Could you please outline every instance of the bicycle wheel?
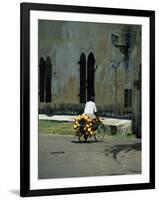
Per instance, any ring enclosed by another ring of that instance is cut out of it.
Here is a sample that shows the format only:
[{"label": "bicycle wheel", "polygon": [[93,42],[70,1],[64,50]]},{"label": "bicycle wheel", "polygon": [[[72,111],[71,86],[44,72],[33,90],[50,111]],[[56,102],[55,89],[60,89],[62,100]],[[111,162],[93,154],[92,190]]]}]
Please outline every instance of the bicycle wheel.
[{"label": "bicycle wheel", "polygon": [[100,124],[99,122],[98,127],[94,135],[95,141],[103,141],[105,133],[105,127],[101,122]]},{"label": "bicycle wheel", "polygon": [[78,138],[79,142],[86,142],[88,137],[88,136],[84,134],[86,133],[81,132],[78,134]]}]

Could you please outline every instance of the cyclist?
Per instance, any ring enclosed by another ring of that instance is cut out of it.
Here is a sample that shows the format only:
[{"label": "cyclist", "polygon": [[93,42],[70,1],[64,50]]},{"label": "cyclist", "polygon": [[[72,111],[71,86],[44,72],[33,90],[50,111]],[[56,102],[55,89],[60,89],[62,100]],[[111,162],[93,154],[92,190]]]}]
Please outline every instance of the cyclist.
[{"label": "cyclist", "polygon": [[[94,121],[95,122],[97,120],[99,120],[99,118],[97,114],[97,110],[96,105],[94,101],[95,101],[95,97],[93,94],[88,100],[88,101],[85,106],[84,113],[90,118],[95,125]],[[94,127],[93,125],[93,129],[95,129],[98,127]]]},{"label": "cyclist", "polygon": [[[102,141],[104,137],[105,132],[105,128],[101,121],[100,121],[98,116],[97,114],[97,110],[96,105],[94,101],[95,100],[95,96],[92,95],[89,99],[85,106],[84,112],[84,116],[82,113],[82,116],[79,116],[78,120],[79,124],[79,128],[77,129],[76,130],[76,135],[78,136],[78,140],[81,142],[84,138],[85,143],[86,142],[88,137],[94,136],[95,141]],[[86,114],[88,117],[85,116]],[[75,126],[77,127],[76,124]]]}]

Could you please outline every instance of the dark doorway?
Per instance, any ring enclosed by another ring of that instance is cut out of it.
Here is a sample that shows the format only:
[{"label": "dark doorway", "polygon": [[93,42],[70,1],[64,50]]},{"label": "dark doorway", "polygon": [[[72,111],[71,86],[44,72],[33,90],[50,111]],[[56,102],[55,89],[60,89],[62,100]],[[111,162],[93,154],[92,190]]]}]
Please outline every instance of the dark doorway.
[{"label": "dark doorway", "polygon": [[80,57],[80,62],[79,60],[80,68],[80,103],[85,103],[86,101],[86,58],[84,53],[82,53]]},{"label": "dark doorway", "polygon": [[91,96],[95,96],[94,81],[94,76],[95,68],[94,70],[95,63],[95,59],[93,53],[91,52],[88,57],[87,62],[87,100],[89,100]]},{"label": "dark doorway", "polygon": [[40,58],[39,69],[39,90],[40,102],[44,102],[44,97],[45,93],[44,95],[45,83],[45,61],[43,57]]}]

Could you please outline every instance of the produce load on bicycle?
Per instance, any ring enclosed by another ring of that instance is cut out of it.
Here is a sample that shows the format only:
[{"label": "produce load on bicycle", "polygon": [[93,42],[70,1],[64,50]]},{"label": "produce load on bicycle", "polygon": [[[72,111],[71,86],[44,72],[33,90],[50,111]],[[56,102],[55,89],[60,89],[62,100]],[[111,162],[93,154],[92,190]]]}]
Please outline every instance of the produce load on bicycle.
[{"label": "produce load on bicycle", "polygon": [[95,129],[94,125],[93,120],[91,120],[89,116],[87,114],[83,113],[82,115],[78,115],[75,119],[74,126],[73,125],[75,132],[75,134],[78,135],[82,128],[83,131],[85,131],[85,134],[91,137],[94,133]]},{"label": "produce load on bicycle", "polygon": [[88,115],[84,113],[82,115],[78,115],[75,119],[73,126],[75,133],[76,137],[77,135],[79,140],[80,141],[84,140],[86,142],[88,137],[94,137],[95,141],[102,141],[104,137],[105,132],[105,128],[101,121],[100,122],[99,118],[95,119],[93,119]]}]

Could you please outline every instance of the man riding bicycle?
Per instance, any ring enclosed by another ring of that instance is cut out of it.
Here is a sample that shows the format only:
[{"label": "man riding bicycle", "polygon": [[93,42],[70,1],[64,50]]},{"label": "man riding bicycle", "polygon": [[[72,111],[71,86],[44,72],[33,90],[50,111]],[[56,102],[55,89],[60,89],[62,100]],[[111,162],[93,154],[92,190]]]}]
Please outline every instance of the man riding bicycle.
[{"label": "man riding bicycle", "polygon": [[[100,120],[99,119],[98,115],[97,114],[97,110],[96,105],[94,101],[95,101],[95,96],[91,96],[85,106],[84,112],[87,116],[88,114],[88,116],[92,121],[93,122]],[[93,127],[93,129],[96,129],[96,127]]]},{"label": "man riding bicycle", "polygon": [[91,96],[87,102],[85,106],[84,113],[88,115],[91,119],[96,119],[98,117],[97,114],[97,110],[96,105],[94,101],[95,101],[95,96]]},{"label": "man riding bicycle", "polygon": [[96,106],[94,102],[95,98],[94,96],[91,96],[85,106],[84,112],[83,114],[78,116],[75,118],[75,122],[74,126],[76,137],[77,135],[80,142],[81,142],[83,139],[85,143],[86,142],[88,137],[94,137],[95,141],[102,141],[104,137],[105,132],[105,128],[101,121],[100,121],[98,116],[97,114],[97,110]]}]

